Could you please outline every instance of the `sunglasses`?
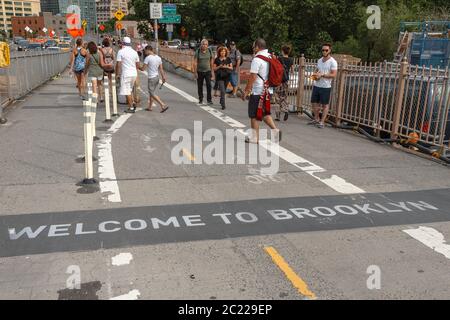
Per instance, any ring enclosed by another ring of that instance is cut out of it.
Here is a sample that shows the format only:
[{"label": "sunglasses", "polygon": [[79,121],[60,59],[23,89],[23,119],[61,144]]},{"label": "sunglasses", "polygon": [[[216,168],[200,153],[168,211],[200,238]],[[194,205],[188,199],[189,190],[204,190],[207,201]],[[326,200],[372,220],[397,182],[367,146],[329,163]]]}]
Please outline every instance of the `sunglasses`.
[{"label": "sunglasses", "polygon": [[329,50],[322,50],[322,52],[329,52]]}]

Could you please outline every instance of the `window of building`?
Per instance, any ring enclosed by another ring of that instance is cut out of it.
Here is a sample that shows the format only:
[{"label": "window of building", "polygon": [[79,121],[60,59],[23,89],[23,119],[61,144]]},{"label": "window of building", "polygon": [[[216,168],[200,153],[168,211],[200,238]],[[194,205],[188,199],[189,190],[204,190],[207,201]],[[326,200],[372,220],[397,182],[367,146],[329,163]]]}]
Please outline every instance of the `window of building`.
[{"label": "window of building", "polygon": [[14,7],[5,7],[5,10],[11,10],[12,12],[13,8]]},{"label": "window of building", "polygon": [[5,12],[6,16],[11,16],[15,15],[11,12],[6,12],[6,14]]},{"label": "window of building", "polygon": [[28,2],[24,2],[23,5],[27,7],[30,7],[31,5],[32,4]]},{"label": "window of building", "polygon": [[14,5],[22,6],[23,2],[14,2]]},{"label": "window of building", "polygon": [[11,5],[12,3],[12,1],[4,1],[5,5],[7,4]]},{"label": "window of building", "polygon": [[24,11],[31,12],[31,8],[24,8]]}]

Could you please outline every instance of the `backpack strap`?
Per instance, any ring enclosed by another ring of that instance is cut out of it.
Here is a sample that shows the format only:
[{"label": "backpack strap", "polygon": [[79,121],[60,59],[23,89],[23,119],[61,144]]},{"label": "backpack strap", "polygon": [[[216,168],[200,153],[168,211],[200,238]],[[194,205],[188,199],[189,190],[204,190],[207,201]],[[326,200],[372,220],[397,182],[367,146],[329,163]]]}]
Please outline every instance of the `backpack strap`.
[{"label": "backpack strap", "polygon": [[[269,63],[269,67],[270,69],[270,64],[271,58],[266,57],[261,55],[257,55],[256,57],[255,55],[255,58],[259,58],[264,61],[268,63]],[[264,79],[259,73],[257,74],[264,82],[265,83],[269,81],[269,79],[265,80]]]}]

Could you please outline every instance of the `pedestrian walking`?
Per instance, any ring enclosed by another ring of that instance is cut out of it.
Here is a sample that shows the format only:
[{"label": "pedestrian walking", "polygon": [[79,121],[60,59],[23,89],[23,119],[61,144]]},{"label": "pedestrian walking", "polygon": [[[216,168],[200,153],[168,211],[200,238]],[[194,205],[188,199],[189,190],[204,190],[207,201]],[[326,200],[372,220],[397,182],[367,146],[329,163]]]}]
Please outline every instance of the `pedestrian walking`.
[{"label": "pedestrian walking", "polygon": [[[319,128],[324,128],[325,123],[329,110],[329,104],[331,95],[332,81],[337,75],[338,63],[331,55],[332,47],[329,43],[322,45],[322,58],[318,61],[316,70],[313,74],[314,83],[311,97],[311,101],[314,115],[314,119],[309,124],[317,126]],[[320,117],[320,111],[322,111],[322,115]]]},{"label": "pedestrian walking", "polygon": [[81,38],[76,39],[76,47],[72,51],[70,69],[70,74],[75,74],[77,81],[77,87],[79,92],[79,96],[85,101],[85,84],[86,80],[85,78],[86,58],[88,54],[87,50],[83,46],[83,42]]},{"label": "pedestrian walking", "polygon": [[230,80],[229,82],[233,88],[231,94],[228,96],[231,98],[236,98],[237,95],[237,91],[240,83],[240,69],[243,62],[243,58],[241,52],[237,49],[235,41],[231,41],[230,44],[230,54],[229,56],[232,62],[233,69],[230,76]]},{"label": "pedestrian walking", "polygon": [[86,60],[86,72],[90,80],[92,81],[93,93],[97,93],[100,102],[103,102],[102,93],[102,83],[104,74],[103,65],[104,58],[102,52],[98,48],[95,42],[92,41],[88,43],[88,50],[89,54]]},{"label": "pedestrian walking", "polygon": [[111,40],[108,38],[106,36],[102,42],[104,48],[100,49],[100,50],[103,56],[103,65],[104,75],[108,77],[108,81],[110,86],[112,85],[112,74],[113,74],[115,70],[114,66],[115,58],[115,54],[113,49],[111,46]]},{"label": "pedestrian walking", "polygon": [[220,91],[220,104],[223,111],[226,107],[225,103],[226,89],[226,85],[229,81],[230,76],[233,69],[231,60],[228,53],[228,49],[224,46],[219,48],[217,54],[218,55],[214,62],[213,68],[216,73],[216,81],[218,84]]},{"label": "pedestrian walking", "polygon": [[148,44],[145,49],[145,53],[146,57],[144,63],[139,70],[145,71],[143,70],[147,69],[148,76],[148,89],[149,95],[148,106],[147,111],[152,111],[153,100],[154,101],[159,104],[161,109],[161,113],[165,112],[169,108],[160,98],[156,93],[157,88],[159,84],[160,76],[163,84],[166,82],[166,78],[165,73],[163,67],[162,60],[159,56],[154,53],[153,48]]},{"label": "pedestrian walking", "polygon": [[122,43],[122,49],[118,52],[116,61],[116,71],[117,77],[120,77],[120,90],[119,94],[127,97],[128,109],[124,112],[130,113],[134,113],[136,110],[136,105],[134,101],[133,94],[133,89],[138,75],[137,70],[139,67],[139,57],[137,53],[131,46],[131,39],[128,37],[124,37]]},{"label": "pedestrian walking", "polygon": [[275,120],[280,122],[281,113],[284,113],[283,121],[287,121],[289,116],[288,89],[289,91],[289,78],[293,68],[293,59],[289,57],[291,51],[291,47],[285,44],[282,48],[281,56],[277,59],[283,64],[284,72],[282,82],[280,86],[275,89],[274,98],[274,102],[276,107],[275,116],[276,114]]},{"label": "pedestrian walking", "polygon": [[216,80],[214,74],[212,73],[214,61],[214,55],[212,51],[208,46],[209,44],[207,39],[202,40],[200,48],[196,52],[194,56],[194,61],[193,66],[194,76],[197,81],[199,104],[203,104],[203,83],[206,82],[207,96],[207,102],[209,106],[213,104],[212,100],[211,83],[212,80]]},{"label": "pedestrian walking", "polygon": [[245,139],[245,143],[259,143],[259,122],[263,120],[271,129],[276,131],[278,139],[278,142],[281,141],[281,131],[276,126],[271,116],[270,105],[270,96],[272,91],[269,87],[269,67],[271,67],[270,61],[273,57],[266,48],[266,41],[260,37],[253,44],[254,57],[251,64],[250,73],[250,77],[241,99],[245,100],[248,96],[248,113],[252,130],[252,136]]}]

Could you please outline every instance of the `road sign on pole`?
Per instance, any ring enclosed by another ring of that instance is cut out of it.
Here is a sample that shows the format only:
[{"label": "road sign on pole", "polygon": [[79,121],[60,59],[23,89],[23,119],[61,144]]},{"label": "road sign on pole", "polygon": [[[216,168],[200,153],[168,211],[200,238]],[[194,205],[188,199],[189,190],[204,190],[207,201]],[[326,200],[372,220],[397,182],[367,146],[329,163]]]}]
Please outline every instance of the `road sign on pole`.
[{"label": "road sign on pole", "polygon": [[181,22],[181,15],[174,15],[170,16],[164,16],[160,19],[160,23],[173,24],[180,24]]},{"label": "road sign on pole", "polygon": [[120,9],[116,11],[114,15],[115,17],[118,21],[122,20],[125,14],[124,14]]},{"label": "road sign on pole", "polygon": [[162,3],[150,3],[150,18],[153,19],[161,19],[163,16]]}]

